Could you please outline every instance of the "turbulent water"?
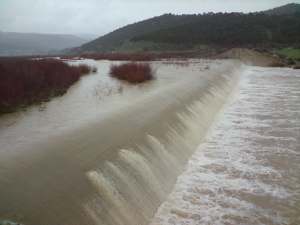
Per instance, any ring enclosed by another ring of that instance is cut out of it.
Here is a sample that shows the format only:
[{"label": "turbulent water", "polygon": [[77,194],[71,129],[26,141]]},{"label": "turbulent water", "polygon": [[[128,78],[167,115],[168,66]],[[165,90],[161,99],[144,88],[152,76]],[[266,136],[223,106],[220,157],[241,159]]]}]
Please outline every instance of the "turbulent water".
[{"label": "turbulent water", "polygon": [[113,80],[108,76],[109,62],[83,61],[98,67],[99,73],[85,77],[64,96],[38,107],[33,107],[26,111],[0,118],[0,219],[8,219],[28,225],[47,225],[60,224],[85,225],[89,224],[102,225],[189,224],[299,224],[299,166],[300,108],[299,73],[286,69],[267,69],[243,66],[237,61],[201,61],[179,62],[153,62],[157,79],[147,84],[135,87]]},{"label": "turbulent water", "polygon": [[205,143],[201,145],[190,161],[185,171],[179,178],[175,188],[169,198],[159,209],[151,225],[180,225],[212,224],[217,225],[230,224],[264,224],[281,225],[286,224],[295,225],[300,224],[300,73],[289,69],[278,69],[256,68],[252,67],[241,78],[239,90],[231,104],[227,106],[223,114],[213,128],[210,135]]}]

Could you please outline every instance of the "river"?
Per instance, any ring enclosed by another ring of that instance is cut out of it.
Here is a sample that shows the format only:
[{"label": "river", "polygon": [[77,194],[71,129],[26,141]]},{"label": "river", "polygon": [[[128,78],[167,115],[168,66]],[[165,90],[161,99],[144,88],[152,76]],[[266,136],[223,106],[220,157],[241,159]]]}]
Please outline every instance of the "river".
[{"label": "river", "polygon": [[25,111],[0,117],[0,219],[8,219],[28,225],[79,224],[120,225],[177,224],[299,224],[299,165],[300,109],[299,72],[288,69],[276,69],[245,66],[235,60],[190,60],[189,63],[164,61],[151,63],[156,72],[156,79],[148,84],[133,86],[111,79],[108,73],[111,62],[103,61],[84,60],[69,63],[85,63],[98,67],[98,73],[84,77],[64,95],[41,105],[32,107]]}]

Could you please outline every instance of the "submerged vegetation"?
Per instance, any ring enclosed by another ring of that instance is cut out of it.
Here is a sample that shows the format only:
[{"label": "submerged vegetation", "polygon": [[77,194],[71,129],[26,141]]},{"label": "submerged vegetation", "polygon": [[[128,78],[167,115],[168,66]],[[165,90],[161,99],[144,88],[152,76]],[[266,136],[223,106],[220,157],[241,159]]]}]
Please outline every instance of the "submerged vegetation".
[{"label": "submerged vegetation", "polygon": [[0,114],[12,112],[19,108],[49,100],[52,97],[64,94],[71,85],[78,81],[81,76],[96,70],[85,65],[73,66],[67,64],[61,61],[53,59],[45,59],[37,60],[22,58],[8,58],[6,59],[0,59]]},{"label": "submerged vegetation", "polygon": [[127,63],[119,65],[112,65],[110,69],[110,75],[120,80],[123,80],[133,84],[143,83],[144,82],[154,79],[153,70],[149,64],[145,63],[138,63],[130,62],[132,63]]}]

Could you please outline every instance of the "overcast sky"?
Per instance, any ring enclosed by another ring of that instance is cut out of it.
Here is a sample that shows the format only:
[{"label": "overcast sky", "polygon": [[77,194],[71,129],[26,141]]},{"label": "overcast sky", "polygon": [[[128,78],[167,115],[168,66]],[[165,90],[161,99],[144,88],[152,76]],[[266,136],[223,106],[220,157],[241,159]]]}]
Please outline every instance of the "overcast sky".
[{"label": "overcast sky", "polygon": [[27,32],[50,33],[67,33],[71,34],[88,33],[101,35],[124,25],[148,18],[166,13],[184,14],[208,12],[210,11],[217,12],[224,12],[241,11],[245,12],[265,10],[271,8],[293,2],[300,3],[300,0],[205,0],[0,0],[0,30],[5,31]]}]

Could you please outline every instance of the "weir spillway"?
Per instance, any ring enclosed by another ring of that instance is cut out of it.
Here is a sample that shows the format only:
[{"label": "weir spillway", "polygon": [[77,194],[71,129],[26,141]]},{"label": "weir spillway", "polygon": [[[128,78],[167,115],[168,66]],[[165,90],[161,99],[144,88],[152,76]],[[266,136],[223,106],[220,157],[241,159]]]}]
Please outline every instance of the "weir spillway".
[{"label": "weir spillway", "polygon": [[180,175],[172,192],[161,206],[152,221],[151,225],[161,225],[212,224],[216,225],[233,224],[251,225],[255,224],[266,225],[293,225],[300,224],[300,72],[287,68],[273,68],[249,67],[241,77],[239,87],[211,129],[210,133],[190,159],[185,171]]}]

